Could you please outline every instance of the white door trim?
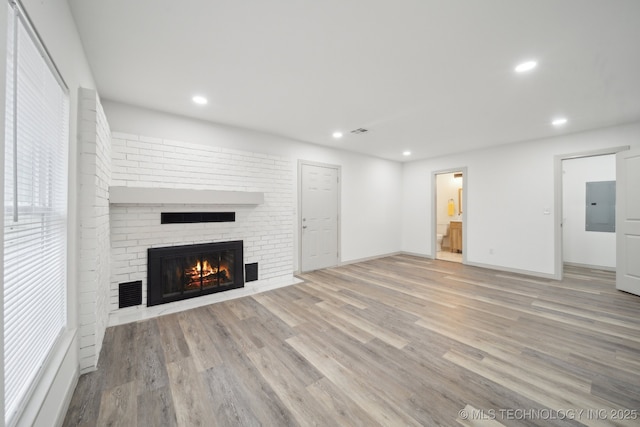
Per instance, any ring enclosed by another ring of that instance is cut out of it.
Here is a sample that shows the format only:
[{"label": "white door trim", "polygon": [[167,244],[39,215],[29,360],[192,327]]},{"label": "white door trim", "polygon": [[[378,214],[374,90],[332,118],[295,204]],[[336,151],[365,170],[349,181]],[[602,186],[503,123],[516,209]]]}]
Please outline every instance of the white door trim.
[{"label": "white door trim", "polygon": [[341,187],[342,181],[341,170],[341,166],[339,165],[330,164],[299,159],[297,167],[297,228],[296,228],[298,248],[297,253],[298,266],[296,274],[302,273],[302,255],[303,253],[302,246],[302,169],[303,165],[315,166],[336,169],[338,178],[337,191],[337,207],[338,211],[337,220],[337,257],[338,265],[341,265],[341,216]]},{"label": "white door trim", "polygon": [[[640,148],[616,154],[616,170],[617,174],[616,193],[616,239],[616,289],[640,296],[640,280],[637,265],[640,248],[633,244],[640,235],[640,224],[637,218],[638,213],[636,204],[639,200],[639,195],[636,188],[637,180],[632,175],[630,178],[631,173],[638,173],[637,168],[632,168],[630,162],[632,158],[637,162],[640,157]],[[634,212],[630,214],[629,203]]]},{"label": "white door trim", "polygon": [[437,175],[458,172],[462,172],[463,176],[463,181],[462,204],[463,208],[462,217],[462,233],[463,239],[462,264],[467,264],[467,258],[468,249],[467,240],[468,233],[467,216],[468,208],[467,197],[468,193],[467,189],[469,180],[468,169],[465,165],[464,167],[450,168],[440,170],[432,171],[431,180],[432,195],[431,214],[431,259],[436,259],[437,255],[437,246],[436,242],[437,236]]},{"label": "white door trim", "polygon": [[629,150],[631,146],[619,146],[615,147],[586,151],[564,154],[554,156],[554,210],[555,214],[554,229],[554,268],[553,279],[562,280],[563,276],[563,232],[562,228],[563,216],[563,212],[562,208],[563,202],[563,196],[562,192],[563,184],[562,161],[572,159],[597,156],[615,154],[622,151]]}]

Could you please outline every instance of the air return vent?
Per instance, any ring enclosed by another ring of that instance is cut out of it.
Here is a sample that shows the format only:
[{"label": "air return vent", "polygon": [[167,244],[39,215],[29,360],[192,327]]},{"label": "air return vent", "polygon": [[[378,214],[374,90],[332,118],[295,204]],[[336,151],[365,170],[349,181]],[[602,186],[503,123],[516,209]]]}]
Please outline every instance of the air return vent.
[{"label": "air return vent", "polygon": [[362,134],[368,132],[368,130],[363,128],[357,128],[359,129],[355,129],[351,131],[350,132],[350,133],[355,134]]},{"label": "air return vent", "polygon": [[132,281],[134,282],[119,283],[119,308],[122,308],[134,306],[142,304],[142,281]]},{"label": "air return vent", "polygon": [[245,264],[245,282],[249,282],[258,280],[258,264],[257,262],[255,263]]}]

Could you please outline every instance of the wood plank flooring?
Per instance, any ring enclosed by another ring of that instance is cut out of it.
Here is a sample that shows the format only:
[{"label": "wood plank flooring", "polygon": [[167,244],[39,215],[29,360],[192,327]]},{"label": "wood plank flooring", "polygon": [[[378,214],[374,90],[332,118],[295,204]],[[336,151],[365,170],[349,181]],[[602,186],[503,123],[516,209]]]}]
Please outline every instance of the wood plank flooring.
[{"label": "wood plank flooring", "polygon": [[97,371],[81,376],[65,420],[65,426],[391,426],[640,425],[640,297],[616,291],[613,273],[568,267],[562,282],[476,268],[453,263],[400,255],[301,275],[305,283],[107,330]]}]

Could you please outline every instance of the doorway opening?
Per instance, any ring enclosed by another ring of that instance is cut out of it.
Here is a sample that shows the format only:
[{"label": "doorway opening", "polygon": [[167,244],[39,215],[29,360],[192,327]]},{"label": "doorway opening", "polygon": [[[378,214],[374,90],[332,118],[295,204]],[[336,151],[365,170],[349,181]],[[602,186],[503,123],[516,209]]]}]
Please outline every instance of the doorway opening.
[{"label": "doorway opening", "polygon": [[[601,235],[597,236],[592,233],[591,237],[599,239],[596,243],[586,243],[575,248],[565,246],[574,244],[577,228],[573,227],[580,216],[582,230],[587,229],[586,220],[586,182],[597,182],[618,181],[618,172],[614,162],[613,166],[613,175],[589,177],[581,181],[582,188],[579,193],[585,196],[577,203],[582,204],[582,210],[571,218],[572,203],[577,204],[570,199],[577,194],[577,190],[572,189],[574,178],[570,176],[565,178],[565,171],[567,167],[579,172],[577,176],[590,174],[589,170],[600,171],[611,168],[600,164],[586,164],[593,161],[599,162],[607,156],[613,156],[622,151],[628,150],[629,146],[622,146],[561,155],[556,155],[554,160],[555,178],[555,200],[554,204],[556,215],[554,230],[554,279],[562,281],[565,262],[592,268],[617,269],[617,261],[611,266],[604,265],[603,261],[607,262],[607,255],[599,256],[597,261],[593,261],[592,255],[598,252],[603,253],[600,249],[603,243],[610,246],[606,241],[610,240],[614,241],[614,248],[611,252],[615,254],[618,250],[616,232],[609,236]],[[576,261],[576,256],[581,256],[588,261]],[[592,258],[584,258],[584,251],[592,251],[587,255]],[[597,207],[598,201],[590,201],[590,205],[595,202]],[[597,216],[602,213],[596,209]],[[575,160],[580,160],[580,162],[570,163]]]},{"label": "doorway opening", "polygon": [[598,155],[562,160],[562,246],[563,268],[568,265],[614,271],[616,266],[615,202],[616,166],[615,154]]},{"label": "doorway opening", "polygon": [[464,208],[463,197],[463,191],[464,173],[462,169],[449,172],[439,173],[435,175],[436,210],[435,208],[435,259],[463,263],[463,212]]}]

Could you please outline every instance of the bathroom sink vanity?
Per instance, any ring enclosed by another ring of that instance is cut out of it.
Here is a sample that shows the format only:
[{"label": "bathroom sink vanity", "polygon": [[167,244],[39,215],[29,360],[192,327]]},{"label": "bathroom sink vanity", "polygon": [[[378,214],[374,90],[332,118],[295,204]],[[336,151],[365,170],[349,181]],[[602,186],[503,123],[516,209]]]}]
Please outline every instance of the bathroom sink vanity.
[{"label": "bathroom sink vanity", "polygon": [[462,253],[462,221],[450,221],[450,242],[451,252],[455,252]]}]

